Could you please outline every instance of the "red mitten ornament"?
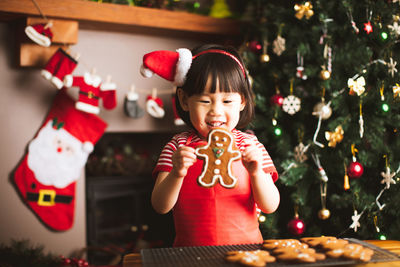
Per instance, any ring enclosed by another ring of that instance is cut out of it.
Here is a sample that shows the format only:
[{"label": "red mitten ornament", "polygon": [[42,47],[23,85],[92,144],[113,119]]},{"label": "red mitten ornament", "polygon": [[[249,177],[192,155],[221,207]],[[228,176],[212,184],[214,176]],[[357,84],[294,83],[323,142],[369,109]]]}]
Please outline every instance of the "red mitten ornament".
[{"label": "red mitten ornament", "polygon": [[14,183],[23,200],[46,226],[53,230],[60,231],[67,230],[72,227],[75,207],[75,185],[94,145],[105,131],[107,124],[97,116],[76,110],[74,100],[67,95],[63,89],[57,95],[43,125],[29,145],[27,153],[14,173]]},{"label": "red mitten ornament", "polygon": [[64,85],[63,81],[65,76],[71,74],[77,66],[78,62],[70,55],[65,51],[63,49],[59,48],[52,56],[49,60],[44,68],[42,69],[41,74],[45,79],[50,80],[52,84],[54,84],[60,90]]}]

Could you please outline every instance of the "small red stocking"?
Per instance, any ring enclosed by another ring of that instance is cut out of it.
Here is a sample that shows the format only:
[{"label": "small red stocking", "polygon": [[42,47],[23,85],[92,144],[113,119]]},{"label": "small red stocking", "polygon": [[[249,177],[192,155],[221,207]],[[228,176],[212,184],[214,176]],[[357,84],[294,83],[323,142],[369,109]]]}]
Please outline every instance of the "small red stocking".
[{"label": "small red stocking", "polygon": [[77,65],[77,61],[65,51],[63,49],[59,48],[53,55],[49,60],[44,68],[41,72],[41,74],[45,79],[49,80],[60,90],[64,85],[63,81],[65,76],[73,72]]},{"label": "small red stocking", "polygon": [[70,229],[73,223],[75,204],[75,190],[76,182],[80,175],[89,154],[93,149],[94,145],[103,134],[107,125],[98,116],[76,110],[74,100],[65,93],[63,88],[57,95],[43,125],[34,138],[29,144],[27,153],[17,168],[14,174],[14,180],[17,190],[24,201],[44,224],[53,230],[61,231]]},{"label": "small red stocking", "polygon": [[146,104],[146,111],[152,116],[156,118],[163,118],[165,114],[165,112],[163,108],[163,103],[162,99],[156,96],[150,95],[147,97]]},{"label": "small red stocking", "polygon": [[112,109],[116,107],[117,103],[116,96],[116,84],[109,81],[108,82],[102,83],[100,87],[101,93],[100,91],[100,96],[102,99],[102,101],[104,108],[108,109]]},{"label": "small red stocking", "polygon": [[178,126],[182,125],[186,124],[185,123],[180,117],[177,111],[176,106],[176,97],[174,93],[172,96],[172,103],[174,119],[174,124]]}]

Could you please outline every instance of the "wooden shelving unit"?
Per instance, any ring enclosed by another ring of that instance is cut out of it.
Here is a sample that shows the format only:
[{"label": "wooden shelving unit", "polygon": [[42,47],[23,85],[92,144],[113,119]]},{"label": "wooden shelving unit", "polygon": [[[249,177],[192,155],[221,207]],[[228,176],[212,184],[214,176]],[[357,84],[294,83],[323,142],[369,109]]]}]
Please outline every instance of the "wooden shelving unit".
[{"label": "wooden shelving unit", "polygon": [[[87,28],[103,30],[124,31],[128,31],[153,34],[176,34],[186,36],[190,34],[191,36],[206,35],[226,38],[230,36],[234,37],[239,35],[240,31],[240,22],[229,19],[219,19],[185,12],[164,10],[143,7],[139,7],[79,0],[56,1],[52,0],[36,0],[42,11],[48,18],[59,19],[77,20],[81,28]],[[0,21],[7,21],[28,16],[40,16],[40,13],[32,0],[0,0]]]}]

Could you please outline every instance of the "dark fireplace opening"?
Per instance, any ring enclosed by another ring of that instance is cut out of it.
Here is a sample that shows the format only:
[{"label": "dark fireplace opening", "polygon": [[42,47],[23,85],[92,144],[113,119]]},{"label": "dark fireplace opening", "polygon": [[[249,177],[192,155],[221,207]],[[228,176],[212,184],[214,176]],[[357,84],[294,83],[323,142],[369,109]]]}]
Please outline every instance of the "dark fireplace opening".
[{"label": "dark fireplace opening", "polygon": [[87,253],[89,263],[97,265],[117,264],[121,262],[121,256],[127,253],[138,252],[143,248],[168,247],[172,245],[174,234],[172,214],[161,215],[156,213],[151,206],[150,199],[152,189],[154,184],[154,180],[151,174],[162,148],[171,137],[172,133],[106,133],[97,143],[93,152],[89,157],[86,166],[86,207]]}]

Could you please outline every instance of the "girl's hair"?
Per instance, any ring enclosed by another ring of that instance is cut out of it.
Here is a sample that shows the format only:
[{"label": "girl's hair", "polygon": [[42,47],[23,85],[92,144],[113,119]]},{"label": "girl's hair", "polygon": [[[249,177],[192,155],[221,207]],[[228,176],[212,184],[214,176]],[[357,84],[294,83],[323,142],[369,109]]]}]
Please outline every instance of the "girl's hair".
[{"label": "girl's hair", "polygon": [[[254,97],[247,74],[243,73],[244,67],[243,61],[238,53],[234,48],[217,45],[203,45],[192,50],[193,57],[195,57],[187,74],[185,82],[181,88],[185,94],[189,97],[194,95],[203,93],[209,78],[211,78],[211,84],[210,93],[216,93],[218,83],[220,92],[231,92],[238,93],[242,96],[246,103],[245,107],[241,112],[237,128],[241,129],[246,127],[252,121],[254,114]],[[180,105],[179,100],[176,95],[175,103],[177,111],[179,115],[185,123],[193,128],[193,126],[190,120],[189,113],[183,110]],[[225,54],[212,52],[202,54],[196,57],[196,55],[204,51],[214,49],[225,51],[237,58],[243,67],[242,67],[230,56]]]}]

